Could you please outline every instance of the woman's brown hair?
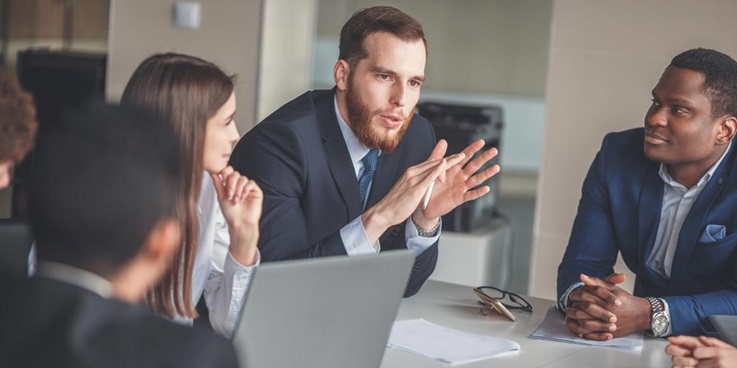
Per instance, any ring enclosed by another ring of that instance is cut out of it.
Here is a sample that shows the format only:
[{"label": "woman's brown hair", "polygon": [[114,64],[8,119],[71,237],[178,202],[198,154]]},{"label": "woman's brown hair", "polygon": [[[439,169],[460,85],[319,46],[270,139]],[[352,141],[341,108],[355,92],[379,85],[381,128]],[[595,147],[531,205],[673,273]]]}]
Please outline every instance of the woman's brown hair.
[{"label": "woman's brown hair", "polygon": [[178,199],[176,213],[183,230],[183,243],[176,256],[172,267],[159,284],[147,294],[147,303],[156,313],[170,317],[177,315],[193,318],[197,316],[192,303],[192,270],[198,246],[199,224],[197,207],[203,174],[204,145],[207,122],[226,102],[234,90],[233,78],[227,75],[217,66],[199,58],[182,54],[169,53],[154,55],[143,61],[133,74],[124,91],[121,103],[133,105],[150,111],[171,124],[180,142],[183,165],[178,191]]}]

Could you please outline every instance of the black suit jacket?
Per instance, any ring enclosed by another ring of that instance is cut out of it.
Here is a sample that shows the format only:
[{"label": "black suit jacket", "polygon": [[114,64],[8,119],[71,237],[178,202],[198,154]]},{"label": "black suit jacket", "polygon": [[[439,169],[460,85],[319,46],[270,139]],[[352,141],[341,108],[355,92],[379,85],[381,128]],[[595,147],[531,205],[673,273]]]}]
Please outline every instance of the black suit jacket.
[{"label": "black suit jacket", "polygon": [[[261,221],[259,247],[263,261],[318,257],[347,254],[338,230],[362,214],[358,182],[334,109],[334,90],[319,90],[305,93],[280,108],[246,134],[236,146],[230,162],[236,170],[250,178],[255,179],[264,191],[264,210]],[[367,204],[367,209],[382,199],[408,167],[426,160],[436,143],[432,127],[424,118],[415,114],[403,139],[392,153],[379,156]],[[437,242],[417,257],[404,296],[414,295],[433,271],[437,260]],[[381,250],[406,249],[403,223],[387,230],[380,238]]]},{"label": "black suit jacket", "polygon": [[154,315],[144,308],[127,304],[121,301],[103,298],[88,290],[69,284],[39,277],[6,284],[1,288],[0,307],[0,367],[68,367],[83,368],[104,367],[108,368],[123,367],[237,367],[237,359],[232,346],[227,340],[208,331],[177,325]]}]

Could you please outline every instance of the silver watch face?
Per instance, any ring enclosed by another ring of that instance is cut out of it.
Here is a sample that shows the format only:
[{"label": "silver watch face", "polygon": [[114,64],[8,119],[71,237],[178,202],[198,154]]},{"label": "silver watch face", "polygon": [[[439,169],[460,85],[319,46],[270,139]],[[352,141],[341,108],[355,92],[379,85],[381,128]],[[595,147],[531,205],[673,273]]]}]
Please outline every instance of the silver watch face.
[{"label": "silver watch face", "polygon": [[668,327],[669,323],[668,319],[663,312],[657,312],[653,317],[652,323],[651,327],[654,335],[656,336],[660,336],[665,333]]}]

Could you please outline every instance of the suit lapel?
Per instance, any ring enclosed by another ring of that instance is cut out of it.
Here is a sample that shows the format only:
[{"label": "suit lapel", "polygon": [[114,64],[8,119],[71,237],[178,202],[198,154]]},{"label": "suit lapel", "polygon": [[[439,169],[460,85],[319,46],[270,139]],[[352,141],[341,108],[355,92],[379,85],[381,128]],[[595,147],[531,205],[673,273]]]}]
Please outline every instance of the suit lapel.
[{"label": "suit lapel", "polygon": [[667,281],[656,272],[647,266],[647,260],[653,248],[659,224],[661,212],[663,196],[664,184],[658,173],[660,165],[652,161],[646,169],[646,173],[643,184],[639,201],[638,220],[638,251],[639,267],[644,273],[650,282],[655,284],[660,288],[665,288]]},{"label": "suit lapel", "polygon": [[318,125],[320,129],[324,148],[331,174],[348,210],[350,220],[354,219],[362,213],[362,208],[360,201],[360,194],[354,168],[346,145],[338,124],[333,102],[334,90],[333,93],[325,94],[319,99],[315,101],[315,105]]},{"label": "suit lapel", "polygon": [[[681,228],[677,245],[672,265],[672,272],[668,291],[672,292],[680,283],[683,273],[677,271],[685,268],[688,262],[701,234],[702,229],[705,228],[704,220],[709,210],[714,202],[719,196],[729,180],[734,159],[734,155],[731,151],[725,158],[694,203],[685,220]],[[729,149],[733,152],[733,147]]]}]

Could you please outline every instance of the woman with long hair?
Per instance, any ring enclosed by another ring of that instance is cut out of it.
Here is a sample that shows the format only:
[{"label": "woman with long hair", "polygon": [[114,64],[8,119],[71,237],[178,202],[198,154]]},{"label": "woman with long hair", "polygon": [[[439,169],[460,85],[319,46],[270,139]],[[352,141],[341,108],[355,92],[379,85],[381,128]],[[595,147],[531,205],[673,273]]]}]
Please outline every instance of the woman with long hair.
[{"label": "woman with long hair", "polygon": [[173,126],[181,145],[181,155],[185,163],[180,180],[177,216],[183,230],[183,245],[164,279],[147,295],[147,304],[158,314],[180,321],[191,321],[198,316],[195,307],[203,293],[209,312],[211,325],[215,331],[228,337],[232,334],[254,268],[261,260],[257,248],[263,195],[257,184],[236,172],[227,164],[233,145],[239,138],[234,119],[236,104],[233,79],[214,64],[193,56],[169,53],[153,55],[142,62],[131,77],[124,91],[121,103],[135,106],[150,111]]}]

